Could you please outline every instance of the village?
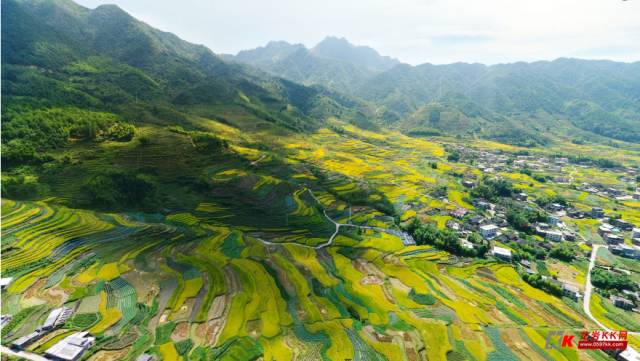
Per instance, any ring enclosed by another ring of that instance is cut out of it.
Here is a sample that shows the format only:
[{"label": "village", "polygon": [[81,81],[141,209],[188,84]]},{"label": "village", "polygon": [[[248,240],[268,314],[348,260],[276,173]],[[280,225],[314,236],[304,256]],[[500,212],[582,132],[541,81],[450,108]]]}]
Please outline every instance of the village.
[{"label": "village", "polygon": [[[565,199],[546,199],[534,198],[522,191],[514,189],[493,201],[482,197],[482,193],[474,191],[485,187],[486,178],[501,181],[503,173],[523,173],[554,187],[570,188],[615,202],[631,201],[640,199],[640,191],[637,187],[638,168],[615,166],[607,171],[617,174],[621,184],[626,184],[625,188],[604,185],[596,182],[582,182],[576,185],[574,177],[575,169],[599,168],[597,162],[584,161],[574,162],[566,157],[556,157],[527,155],[516,155],[499,151],[486,151],[457,146],[453,149],[459,161],[473,166],[481,175],[466,173],[459,182],[471,193],[474,210],[460,207],[450,212],[451,219],[446,222],[446,228],[459,234],[462,247],[470,250],[479,245],[471,240],[474,233],[480,235],[484,241],[492,243],[489,254],[497,260],[516,264],[524,280],[548,291],[555,289],[562,295],[576,301],[583,297],[581,293],[587,286],[575,282],[541,274],[536,266],[538,260],[553,257],[567,261],[573,259],[588,260],[591,248],[596,244],[618,257],[630,260],[640,260],[640,227],[613,212],[606,213],[603,207],[593,206],[588,209],[575,207]],[[596,291],[608,296],[613,305],[624,310],[640,313],[640,283],[634,282],[630,289],[610,290],[601,290],[594,284]],[[597,237],[585,237],[574,224],[582,220],[597,224]],[[627,276],[638,271],[596,264],[594,268],[605,270],[607,274]],[[525,214],[526,225],[521,224],[520,214]],[[575,250],[573,256],[570,250]]]}]

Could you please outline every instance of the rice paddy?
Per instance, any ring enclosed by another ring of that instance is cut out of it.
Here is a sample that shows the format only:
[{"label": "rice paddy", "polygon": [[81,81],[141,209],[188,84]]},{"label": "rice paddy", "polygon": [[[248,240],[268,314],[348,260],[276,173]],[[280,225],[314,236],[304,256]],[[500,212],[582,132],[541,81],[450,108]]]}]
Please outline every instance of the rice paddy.
[{"label": "rice paddy", "polygon": [[[526,359],[529,354],[541,359],[599,359],[590,353],[568,354],[544,349],[544,339],[549,328],[574,331],[595,326],[567,302],[524,283],[513,266],[485,260],[462,259],[430,246],[406,246],[398,236],[381,231],[416,218],[445,227],[451,210],[458,208],[474,209],[464,188],[449,173],[468,170],[458,164],[447,164],[443,144],[409,137],[393,132],[383,135],[342,124],[347,136],[325,129],[282,145],[283,155],[238,144],[231,147],[247,160],[212,165],[205,174],[214,184],[210,199],[200,199],[189,209],[168,210],[162,214],[105,213],[69,208],[54,201],[2,201],[2,274],[15,278],[2,297],[2,307],[16,314],[36,304],[43,309],[17,326],[8,342],[35,329],[36,321],[51,308],[63,305],[74,307],[76,315],[62,330],[87,330],[108,341],[97,346],[104,351],[124,350],[122,358],[130,361],[145,351],[165,360],[247,360],[332,359],[375,360]],[[584,270],[572,264],[549,263],[537,269],[577,283],[584,283]],[[605,320],[633,323],[633,319],[625,321],[596,299],[591,309]],[[583,234],[596,233],[596,224],[587,220],[574,222]],[[533,181],[525,176],[509,174],[518,185]],[[446,192],[434,197],[432,189],[446,184]],[[390,207],[399,216],[397,221],[385,211]],[[332,244],[326,243],[335,232]]]}]

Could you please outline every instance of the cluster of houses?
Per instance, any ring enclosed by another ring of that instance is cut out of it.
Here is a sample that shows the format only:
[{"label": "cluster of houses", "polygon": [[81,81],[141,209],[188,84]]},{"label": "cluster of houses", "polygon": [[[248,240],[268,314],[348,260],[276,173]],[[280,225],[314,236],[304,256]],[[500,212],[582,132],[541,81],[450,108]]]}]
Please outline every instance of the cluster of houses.
[{"label": "cluster of houses", "polygon": [[567,228],[565,226],[558,217],[552,215],[548,217],[548,223],[540,222],[536,223],[535,226],[536,234],[551,242],[560,242],[564,240],[569,241],[575,241],[576,237],[575,233]]},{"label": "cluster of houses", "polygon": [[[609,222],[603,222],[598,229],[598,233],[609,246],[609,249],[612,253],[623,257],[635,259],[640,259],[640,229],[633,226],[635,225],[621,219],[610,219]],[[625,238],[623,232],[629,232],[633,245],[629,245],[624,242]]]},{"label": "cluster of houses", "polygon": [[596,195],[597,195],[614,200],[622,201],[634,199],[640,199],[640,189],[636,189],[634,193],[627,193],[629,191],[607,186],[597,183],[590,183],[584,182],[576,188],[576,189]]},{"label": "cluster of houses", "polygon": [[[503,171],[517,171],[527,169],[534,171],[555,174],[551,179],[557,183],[567,184],[571,182],[570,178],[562,174],[563,168],[569,165],[570,161],[567,157],[558,156],[554,157],[549,157],[541,155],[520,155],[514,156],[503,152],[499,150],[495,151],[477,150],[458,145],[453,148],[460,154],[463,161],[471,162],[475,163],[476,168],[485,173],[493,173]],[[626,190],[618,189],[597,183],[584,183],[579,186],[580,190],[599,195],[616,200],[640,199],[640,189],[636,189],[635,193],[630,193]],[[623,182],[631,183],[635,182],[636,178],[640,173],[638,169],[631,167],[620,167],[609,170],[620,175],[619,179]],[[574,166],[586,168],[591,165],[586,164],[574,164]]]},{"label": "cluster of houses", "polygon": [[[626,310],[632,310],[636,312],[640,313],[640,308],[635,307],[640,301],[640,292],[625,289],[619,294],[610,296],[610,299],[614,306]],[[597,265],[597,266],[615,274],[629,275],[630,271],[624,269],[612,267]],[[609,249],[615,254],[618,254],[612,250],[610,245]]]},{"label": "cluster of houses", "polygon": [[[59,341],[49,348],[44,352],[47,359],[58,361],[76,361],[81,359],[83,354],[91,347],[95,344],[95,338],[87,332],[77,332]],[[10,345],[11,348],[18,351],[27,349],[26,348],[54,330],[60,327],[73,315],[74,311],[72,308],[64,307],[61,307],[51,310],[43,324],[30,333],[14,340]],[[4,291],[12,282],[13,278],[2,278],[0,284]],[[1,315],[1,328],[11,321],[12,315]]]}]

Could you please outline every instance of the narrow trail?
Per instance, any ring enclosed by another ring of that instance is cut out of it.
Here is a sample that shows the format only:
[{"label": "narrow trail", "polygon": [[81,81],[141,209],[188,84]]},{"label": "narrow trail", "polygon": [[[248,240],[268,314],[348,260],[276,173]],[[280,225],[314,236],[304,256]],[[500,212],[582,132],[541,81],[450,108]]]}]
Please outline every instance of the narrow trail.
[{"label": "narrow trail", "polygon": [[350,227],[374,230],[398,236],[405,242],[408,236],[399,231],[378,227],[357,225],[351,224],[340,223],[331,218],[327,213],[326,209],[315,195],[311,189],[307,188],[307,190],[311,196],[318,204],[322,208],[323,216],[335,226],[335,231],[326,242],[320,244],[315,246],[310,246],[295,242],[272,242],[259,238],[255,238],[263,243],[269,245],[295,244],[301,246],[311,248],[318,250],[331,245],[334,241],[339,232],[341,227]]}]

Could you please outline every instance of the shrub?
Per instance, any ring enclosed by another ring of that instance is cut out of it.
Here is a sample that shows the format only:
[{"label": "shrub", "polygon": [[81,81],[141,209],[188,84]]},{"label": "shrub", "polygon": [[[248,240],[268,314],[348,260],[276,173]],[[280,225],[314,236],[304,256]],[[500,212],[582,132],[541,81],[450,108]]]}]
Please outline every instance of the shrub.
[{"label": "shrub", "polygon": [[423,294],[417,293],[413,287],[409,293],[409,297],[414,301],[417,303],[430,306],[435,304],[437,300],[433,295],[429,294]]},{"label": "shrub", "polygon": [[549,279],[545,279],[538,274],[523,274],[522,276],[523,280],[532,286],[543,290],[555,296],[562,297],[563,292],[560,286]]}]

